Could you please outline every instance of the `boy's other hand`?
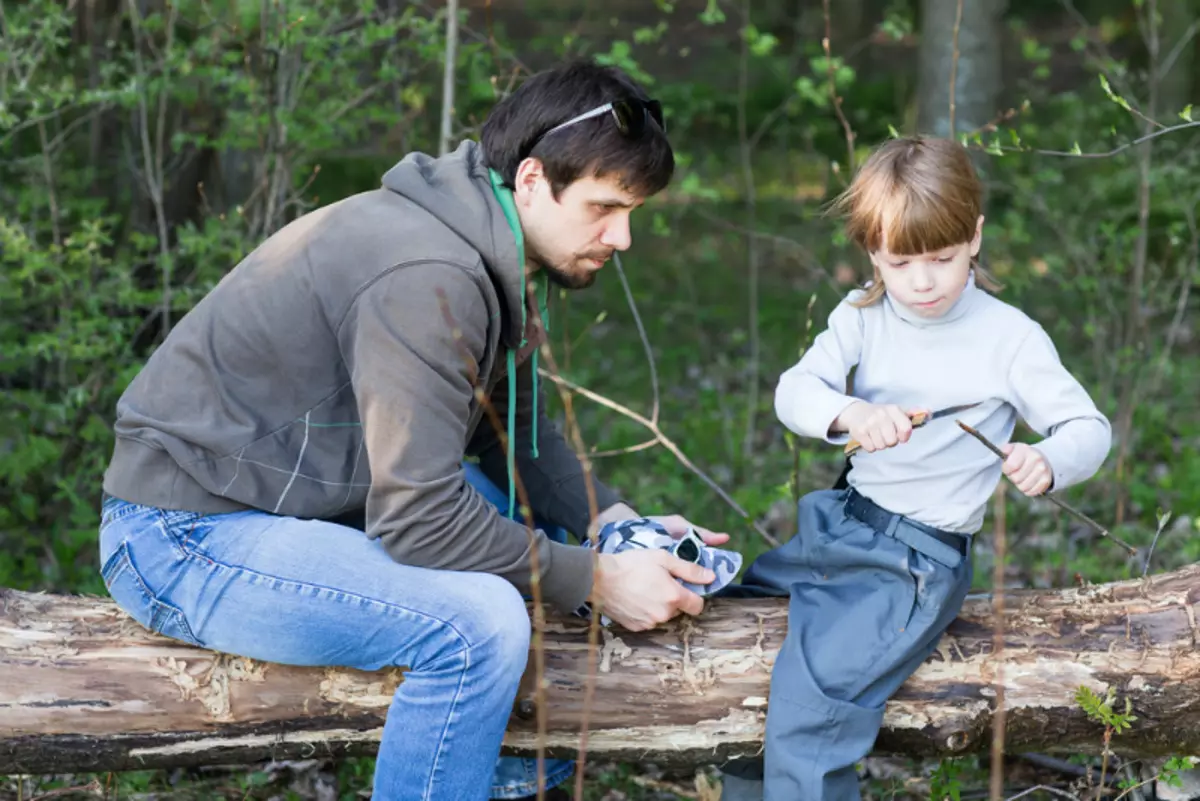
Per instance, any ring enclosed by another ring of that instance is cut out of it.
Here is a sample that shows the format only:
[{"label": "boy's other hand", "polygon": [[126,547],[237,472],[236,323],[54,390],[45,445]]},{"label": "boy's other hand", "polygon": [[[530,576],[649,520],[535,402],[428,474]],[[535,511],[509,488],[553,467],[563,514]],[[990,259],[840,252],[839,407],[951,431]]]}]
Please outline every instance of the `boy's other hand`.
[{"label": "boy's other hand", "polygon": [[1028,496],[1040,495],[1050,487],[1053,475],[1050,465],[1042,453],[1035,448],[1023,443],[1007,443],[1000,449],[1006,457],[1002,468],[1003,472],[1017,487],[1020,491]]}]

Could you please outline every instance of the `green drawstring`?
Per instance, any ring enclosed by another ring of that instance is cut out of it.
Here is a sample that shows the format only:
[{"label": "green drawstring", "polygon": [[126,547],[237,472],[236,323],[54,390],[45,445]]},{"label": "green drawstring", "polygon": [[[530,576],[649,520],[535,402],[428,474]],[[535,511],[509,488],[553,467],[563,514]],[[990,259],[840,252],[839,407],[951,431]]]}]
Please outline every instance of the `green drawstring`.
[{"label": "green drawstring", "polygon": [[[518,268],[522,275],[521,326],[522,337],[520,347],[527,345],[525,333],[527,319],[523,276],[525,265],[525,257],[523,235],[511,190],[504,186],[503,179],[495,170],[489,168],[489,175],[494,194],[499,202],[514,238],[517,250]],[[509,350],[506,359],[508,375],[507,455],[509,511],[508,516],[515,520],[516,504],[515,481],[516,464],[515,459],[516,446],[515,427],[516,371],[514,350]],[[533,401],[532,438],[531,447],[533,458],[538,458],[538,353],[536,348],[531,356]],[[542,275],[536,275],[533,280],[538,298],[538,308],[545,331],[549,331],[547,304],[547,283]]]}]

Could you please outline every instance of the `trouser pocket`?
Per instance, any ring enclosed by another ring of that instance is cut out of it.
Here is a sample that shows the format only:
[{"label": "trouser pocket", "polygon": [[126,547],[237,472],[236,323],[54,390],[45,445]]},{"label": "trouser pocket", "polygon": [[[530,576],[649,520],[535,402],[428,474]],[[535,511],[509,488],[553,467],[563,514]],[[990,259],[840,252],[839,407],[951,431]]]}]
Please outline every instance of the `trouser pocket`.
[{"label": "trouser pocket", "polygon": [[127,541],[123,541],[107,560],[102,568],[102,577],[110,595],[119,607],[145,627],[160,634],[196,646],[202,645],[193,633],[181,611],[171,604],[158,598],[149,590],[135,563]]}]

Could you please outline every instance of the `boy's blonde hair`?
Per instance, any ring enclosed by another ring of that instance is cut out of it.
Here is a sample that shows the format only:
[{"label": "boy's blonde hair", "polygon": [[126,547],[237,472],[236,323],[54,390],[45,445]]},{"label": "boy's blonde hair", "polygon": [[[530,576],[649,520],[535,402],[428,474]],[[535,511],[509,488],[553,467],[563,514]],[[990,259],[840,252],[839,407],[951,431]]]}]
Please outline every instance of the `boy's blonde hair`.
[{"label": "boy's blonde hair", "polygon": [[[978,219],[982,211],[983,187],[965,148],[952,139],[915,136],[892,139],[876,149],[860,168],[850,186],[834,200],[832,210],[845,216],[847,236],[870,254],[876,251],[886,242],[889,253],[908,255],[926,253],[970,241],[975,235]],[[863,307],[879,302],[886,290],[876,267],[874,281],[852,305]],[[1001,286],[988,271],[976,262],[973,266],[977,285],[993,292]]]}]

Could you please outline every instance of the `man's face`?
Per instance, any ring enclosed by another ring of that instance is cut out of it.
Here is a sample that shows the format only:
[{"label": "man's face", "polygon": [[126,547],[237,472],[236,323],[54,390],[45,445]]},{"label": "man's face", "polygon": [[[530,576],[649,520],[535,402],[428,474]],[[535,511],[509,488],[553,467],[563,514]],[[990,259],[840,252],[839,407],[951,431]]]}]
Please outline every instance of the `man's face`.
[{"label": "man's face", "polygon": [[517,172],[515,197],[524,234],[526,259],[545,272],[554,283],[569,289],[582,289],[591,285],[599,271],[615,251],[628,249],[631,243],[630,213],[644,201],[622,188],[615,177],[598,178],[584,177],[567,186],[556,199],[537,159],[527,159]]}]

